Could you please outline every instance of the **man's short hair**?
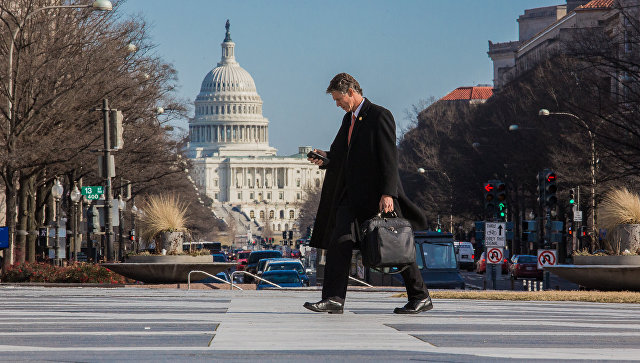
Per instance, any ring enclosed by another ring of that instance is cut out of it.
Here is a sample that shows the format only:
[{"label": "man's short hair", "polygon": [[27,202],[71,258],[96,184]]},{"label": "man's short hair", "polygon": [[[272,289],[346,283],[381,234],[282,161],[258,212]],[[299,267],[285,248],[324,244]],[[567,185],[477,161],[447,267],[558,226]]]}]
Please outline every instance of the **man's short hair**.
[{"label": "man's short hair", "polygon": [[362,95],[362,90],[359,84],[354,77],[346,73],[339,73],[331,80],[329,85],[326,91],[327,95],[335,91],[342,93],[347,93],[349,87],[361,95]]}]

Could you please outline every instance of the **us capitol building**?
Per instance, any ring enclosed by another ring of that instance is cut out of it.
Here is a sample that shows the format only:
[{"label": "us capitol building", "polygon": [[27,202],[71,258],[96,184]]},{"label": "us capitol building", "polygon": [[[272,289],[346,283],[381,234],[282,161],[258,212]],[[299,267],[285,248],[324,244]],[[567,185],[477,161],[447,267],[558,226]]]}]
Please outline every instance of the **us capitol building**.
[{"label": "us capitol building", "polygon": [[249,233],[253,236],[274,237],[275,242],[282,240],[282,231],[293,230],[295,239],[301,235],[296,225],[300,205],[305,197],[305,192],[308,188],[321,186],[325,172],[308,162],[306,155],[312,148],[308,146],[299,147],[299,153],[289,156],[278,156],[275,149],[269,145],[268,119],[262,115],[262,100],[258,93],[253,79],[250,74],[239,65],[235,58],[235,44],[231,38],[227,20],[225,38],[221,45],[222,49],[221,61],[205,77],[195,101],[195,117],[189,121],[189,140],[187,155],[193,162],[191,175],[200,192],[213,199],[213,212],[234,229],[236,242],[242,242]]}]

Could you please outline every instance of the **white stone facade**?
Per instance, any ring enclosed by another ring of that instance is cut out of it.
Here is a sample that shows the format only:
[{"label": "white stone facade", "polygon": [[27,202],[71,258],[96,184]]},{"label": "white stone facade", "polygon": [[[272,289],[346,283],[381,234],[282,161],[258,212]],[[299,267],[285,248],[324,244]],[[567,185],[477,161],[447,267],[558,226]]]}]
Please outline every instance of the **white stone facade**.
[{"label": "white stone facade", "polygon": [[[188,155],[194,165],[191,174],[200,192],[213,199],[215,213],[223,218],[233,218],[240,223],[238,233],[242,234],[247,232],[264,237],[282,237],[281,231],[292,230],[299,236],[295,222],[299,215],[300,205],[304,199],[306,189],[322,186],[324,172],[307,161],[306,154],[312,148],[307,146],[299,147],[299,153],[289,156],[277,156],[275,148],[268,145],[268,119],[262,116],[262,102],[251,75],[241,67],[235,59],[235,44],[231,41],[228,22],[226,36],[222,44],[222,60],[204,78],[200,92],[195,101],[195,116],[189,123],[189,138]],[[265,223],[274,234],[267,236],[263,234]]]}]

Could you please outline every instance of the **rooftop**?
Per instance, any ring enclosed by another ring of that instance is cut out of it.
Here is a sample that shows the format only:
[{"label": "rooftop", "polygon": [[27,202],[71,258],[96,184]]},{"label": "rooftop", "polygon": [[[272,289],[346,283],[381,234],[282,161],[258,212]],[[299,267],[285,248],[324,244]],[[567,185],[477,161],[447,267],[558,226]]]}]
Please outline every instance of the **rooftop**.
[{"label": "rooftop", "polygon": [[592,0],[586,4],[579,7],[576,9],[603,9],[610,8],[613,6],[614,0]]},{"label": "rooftop", "polygon": [[442,98],[440,99],[445,101],[462,100],[485,100],[489,98],[493,95],[493,87],[483,86],[474,86],[472,87],[459,87]]}]

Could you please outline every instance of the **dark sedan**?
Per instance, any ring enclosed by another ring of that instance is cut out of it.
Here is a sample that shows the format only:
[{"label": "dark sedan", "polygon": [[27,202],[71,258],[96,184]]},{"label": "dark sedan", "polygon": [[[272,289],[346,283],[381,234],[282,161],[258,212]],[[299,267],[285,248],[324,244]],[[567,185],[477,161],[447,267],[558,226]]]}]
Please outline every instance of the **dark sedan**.
[{"label": "dark sedan", "polygon": [[543,270],[537,268],[537,256],[533,255],[518,255],[514,260],[510,268],[510,274],[511,278],[515,279],[522,278],[535,278],[542,281],[543,275]]}]

